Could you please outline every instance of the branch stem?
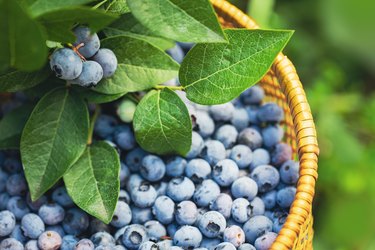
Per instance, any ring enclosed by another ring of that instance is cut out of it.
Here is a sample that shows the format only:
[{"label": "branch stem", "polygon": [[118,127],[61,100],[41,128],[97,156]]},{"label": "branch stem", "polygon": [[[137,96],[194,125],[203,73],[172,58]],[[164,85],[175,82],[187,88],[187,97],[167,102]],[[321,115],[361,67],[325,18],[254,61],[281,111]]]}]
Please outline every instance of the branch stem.
[{"label": "branch stem", "polygon": [[92,143],[93,135],[95,124],[96,121],[99,115],[101,110],[99,105],[97,105],[96,104],[95,109],[93,116],[91,118],[90,122],[89,133],[87,143],[87,145],[91,145]]}]

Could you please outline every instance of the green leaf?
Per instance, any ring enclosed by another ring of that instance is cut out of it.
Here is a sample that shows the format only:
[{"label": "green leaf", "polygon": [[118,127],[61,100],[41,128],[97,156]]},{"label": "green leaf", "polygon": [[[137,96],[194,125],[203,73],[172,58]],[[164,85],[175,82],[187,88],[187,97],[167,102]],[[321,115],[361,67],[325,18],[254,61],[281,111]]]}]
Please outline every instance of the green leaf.
[{"label": "green leaf", "polygon": [[106,13],[103,11],[98,10],[87,7],[79,6],[81,7],[67,7],[45,13],[39,16],[37,19],[39,21],[44,25],[47,31],[49,40],[64,42],[75,42],[75,37],[72,31],[73,26],[78,23],[84,24],[89,26],[92,32],[95,32],[105,27],[117,18],[117,16],[113,14]]},{"label": "green leaf", "polygon": [[2,75],[0,75],[0,92],[14,92],[31,88],[37,85],[47,79],[50,74],[51,70],[50,71],[49,67],[46,67],[41,70],[35,72],[27,73],[29,72],[24,72],[17,70],[12,70]]},{"label": "green leaf", "polygon": [[0,35],[0,71],[7,69],[10,67],[25,71],[32,71],[41,68],[44,64],[47,58],[47,48],[45,44],[45,34],[38,23],[31,18],[15,0],[0,0]]},{"label": "green leaf", "polygon": [[79,94],[81,98],[87,100],[87,102],[92,103],[96,103],[98,104],[111,102],[116,100],[120,98],[126,94],[127,93],[122,93],[109,95],[96,92],[86,88],[74,86],[74,90]]},{"label": "green leaf", "polygon": [[65,7],[72,6],[77,6],[86,4],[90,2],[93,2],[95,0],[54,0],[56,1],[50,0],[37,0],[30,6],[30,10],[33,15],[34,16],[38,16],[44,13],[51,11],[57,10]]},{"label": "green leaf", "polygon": [[176,44],[172,40],[164,38],[159,37],[155,35],[148,29],[137,21],[131,13],[126,13],[128,14],[121,15],[121,17],[113,23],[112,22],[111,26],[104,29],[104,32],[107,37],[119,35],[123,35],[122,34],[136,38],[144,40],[161,49],[164,50],[168,49],[174,46]]},{"label": "green leaf", "polygon": [[188,110],[183,101],[179,98],[177,94],[167,88],[160,90],[152,90],[144,97],[138,105],[134,115],[133,125],[137,141],[144,149],[150,152],[160,154],[178,153],[179,154],[184,155],[190,150],[192,133],[192,126]]},{"label": "green leaf", "polygon": [[127,4],[127,1],[125,0],[111,0],[107,2],[106,1],[105,8],[106,12],[108,12],[118,14],[124,14],[130,12],[130,10]]},{"label": "green leaf", "polygon": [[198,44],[191,49],[180,66],[179,78],[182,86],[184,86],[187,94],[187,98],[194,102],[201,104],[209,105],[225,103],[237,97],[245,90],[259,81],[264,76],[271,66],[278,53],[284,48],[294,31],[257,30],[235,29],[229,29],[225,31],[229,40],[229,44]]},{"label": "green leaf", "polygon": [[112,77],[103,80],[92,90],[106,94],[116,94],[128,92],[134,92],[149,89],[155,86],[173,78],[178,74],[179,65],[171,57],[161,50],[142,40],[127,36],[122,35],[108,38],[101,41],[102,47],[109,48],[115,53],[118,60],[118,66],[116,72]]},{"label": "green leaf", "polygon": [[134,16],[145,26],[150,29],[153,33],[164,37],[183,42],[193,42],[200,43],[205,42],[209,43],[214,42],[226,42],[226,38],[220,26],[213,8],[208,0],[145,0],[141,1],[137,0],[128,0],[128,4]]},{"label": "green leaf", "polygon": [[75,93],[68,89],[56,89],[44,96],[38,103],[27,122],[22,134],[21,141],[21,155],[27,181],[29,185],[32,200],[36,200],[59,180],[70,166],[78,159],[85,149],[88,136],[89,118],[86,104]]},{"label": "green leaf", "polygon": [[79,159],[64,175],[64,182],[70,196],[79,207],[90,214],[106,223],[110,222],[112,218],[117,202],[120,186],[119,180],[120,164],[119,156],[116,150],[111,146],[105,142],[98,142],[88,147]]},{"label": "green leaf", "polygon": [[9,113],[4,116],[0,122],[0,149],[18,149],[19,147],[21,135],[26,122],[30,115],[33,108],[33,106],[29,103],[15,109]]}]

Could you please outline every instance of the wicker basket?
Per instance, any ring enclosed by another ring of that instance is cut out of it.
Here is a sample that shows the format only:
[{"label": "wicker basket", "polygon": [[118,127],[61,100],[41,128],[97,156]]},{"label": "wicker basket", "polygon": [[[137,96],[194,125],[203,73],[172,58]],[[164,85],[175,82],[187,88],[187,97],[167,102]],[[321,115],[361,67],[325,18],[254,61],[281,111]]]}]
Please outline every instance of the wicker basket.
[{"label": "wicker basket", "polygon": [[[316,135],[315,127],[311,112],[301,83],[294,67],[290,60],[282,54],[279,54],[269,72],[261,81],[261,85],[264,89],[268,99],[277,102],[284,110],[286,114],[284,123],[286,134],[286,142],[292,145],[294,156],[300,160],[300,177],[297,186],[297,190],[296,197],[290,209],[290,213],[271,250],[306,249],[312,249],[313,230],[312,203],[315,191],[315,185],[317,177],[317,166],[319,150]],[[224,27],[246,28],[255,29],[260,27],[252,19],[234,6],[224,0],[211,0],[221,22]]]}]

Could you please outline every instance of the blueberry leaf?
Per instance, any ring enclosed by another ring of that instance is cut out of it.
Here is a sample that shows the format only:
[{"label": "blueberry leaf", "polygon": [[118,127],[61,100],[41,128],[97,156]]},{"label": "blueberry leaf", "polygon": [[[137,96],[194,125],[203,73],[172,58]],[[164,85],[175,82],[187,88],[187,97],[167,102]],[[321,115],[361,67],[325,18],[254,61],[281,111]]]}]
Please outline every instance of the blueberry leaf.
[{"label": "blueberry leaf", "polygon": [[183,101],[179,98],[177,94],[167,88],[160,90],[152,90],[141,100],[136,109],[134,116],[133,124],[137,142],[146,150],[153,153],[162,154],[176,153],[179,154],[184,155],[190,150],[192,131],[192,126],[188,110]]},{"label": "blueberry leaf", "polygon": [[36,200],[59,180],[70,166],[78,159],[85,149],[86,143],[88,136],[89,119],[87,107],[83,100],[71,90],[59,88],[48,93],[38,102],[26,124],[22,134],[20,147],[22,160],[31,195],[32,200]]},{"label": "blueberry leaf", "polygon": [[224,30],[228,38],[229,44],[198,44],[191,49],[180,66],[179,77],[181,84],[185,89],[187,94],[187,98],[194,102],[201,104],[209,105],[225,103],[239,96],[245,90],[259,81],[267,72],[278,54],[286,45],[294,31],[258,30],[236,29]]},{"label": "blueberry leaf", "polygon": [[46,79],[47,79],[51,72],[49,68],[47,67],[46,67],[41,70],[34,72],[24,72],[17,70],[11,70],[7,72],[4,74],[0,75],[0,92],[14,92],[31,88],[37,85]]},{"label": "blueberry leaf", "polygon": [[116,72],[112,77],[103,80],[92,90],[106,94],[117,94],[127,92],[134,92],[149,89],[155,86],[173,78],[178,74],[179,65],[168,55],[163,51],[157,48],[143,40],[132,37],[122,35],[104,39],[101,43],[103,47],[111,49],[115,54],[118,60],[118,66]]},{"label": "blueberry leaf", "polygon": [[214,11],[213,8],[208,0],[191,0],[187,1],[183,0],[145,0],[141,1],[137,0],[128,0],[128,4],[134,16],[145,26],[150,29],[153,33],[164,37],[183,42],[194,42],[198,43],[205,42],[226,42],[226,38],[221,28]]},{"label": "blueberry leaf", "polygon": [[21,135],[26,122],[30,115],[33,107],[30,103],[27,103],[18,108],[15,109],[4,116],[0,121],[0,149],[18,149],[19,147]]},{"label": "blueberry leaf", "polygon": [[45,42],[46,35],[37,22],[31,18],[27,12],[19,5],[17,1],[9,0],[0,0],[0,15],[1,19],[0,24],[0,71],[11,68],[10,67],[25,71],[33,71],[41,68],[47,59],[47,49]]},{"label": "blueberry leaf", "polygon": [[176,44],[172,40],[160,37],[154,34],[147,28],[137,21],[131,13],[126,13],[128,14],[121,15],[121,17],[110,25],[110,26],[104,29],[104,32],[107,37],[124,34],[130,36],[137,38],[142,39],[163,50],[173,47]]},{"label": "blueberry leaf", "polygon": [[96,217],[106,223],[111,221],[116,205],[119,193],[120,184],[119,180],[120,162],[118,153],[114,148],[105,142],[97,142],[87,148],[78,160],[64,175],[64,182],[70,196],[79,207],[93,216]]},{"label": "blueberry leaf", "polygon": [[107,12],[119,14],[124,14],[130,12],[130,10],[127,4],[127,1],[125,0],[108,0],[105,5],[105,9]]},{"label": "blueberry leaf", "polygon": [[95,0],[36,0],[35,2],[30,5],[30,10],[33,16],[38,16],[44,13],[51,11],[57,10],[65,7],[72,6],[77,6],[86,4],[90,2],[93,2]]},{"label": "blueberry leaf", "polygon": [[108,25],[118,17],[114,14],[106,13],[104,11],[93,9],[88,7],[80,6],[79,7],[75,6],[76,7],[67,7],[56,10],[51,11],[44,13],[37,17],[37,20],[46,28],[49,40],[57,41],[62,42],[75,42],[75,37],[72,31],[73,26],[79,23],[84,24],[89,26],[92,32],[98,31]]},{"label": "blueberry leaf", "polygon": [[75,91],[80,95],[80,97],[90,103],[96,103],[98,104],[111,102],[116,100],[120,98],[126,94],[127,93],[112,94],[106,95],[108,94],[104,94],[97,92],[91,90],[83,87],[74,86]]}]

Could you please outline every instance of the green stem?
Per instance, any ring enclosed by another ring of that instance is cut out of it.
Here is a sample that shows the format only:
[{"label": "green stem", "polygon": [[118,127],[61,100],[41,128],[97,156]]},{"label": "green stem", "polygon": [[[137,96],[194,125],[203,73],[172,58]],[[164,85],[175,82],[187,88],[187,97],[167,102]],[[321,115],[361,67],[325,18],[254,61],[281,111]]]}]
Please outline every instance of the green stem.
[{"label": "green stem", "polygon": [[104,0],[100,2],[91,8],[96,9],[98,8],[108,1],[109,0]]},{"label": "green stem", "polygon": [[160,90],[166,88],[173,90],[184,90],[184,87],[182,86],[170,86],[158,85],[153,88]]},{"label": "green stem", "polygon": [[99,105],[96,105],[94,113],[92,117],[91,118],[89,130],[88,140],[87,141],[87,145],[91,145],[92,143],[93,134],[94,130],[95,123],[101,110]]},{"label": "green stem", "polygon": [[138,104],[140,100],[136,97],[134,93],[129,93],[131,94],[127,94],[126,97],[127,98],[136,103],[137,104]]},{"label": "green stem", "polygon": [[110,8],[117,0],[113,0],[107,7],[105,10],[107,12]]}]

